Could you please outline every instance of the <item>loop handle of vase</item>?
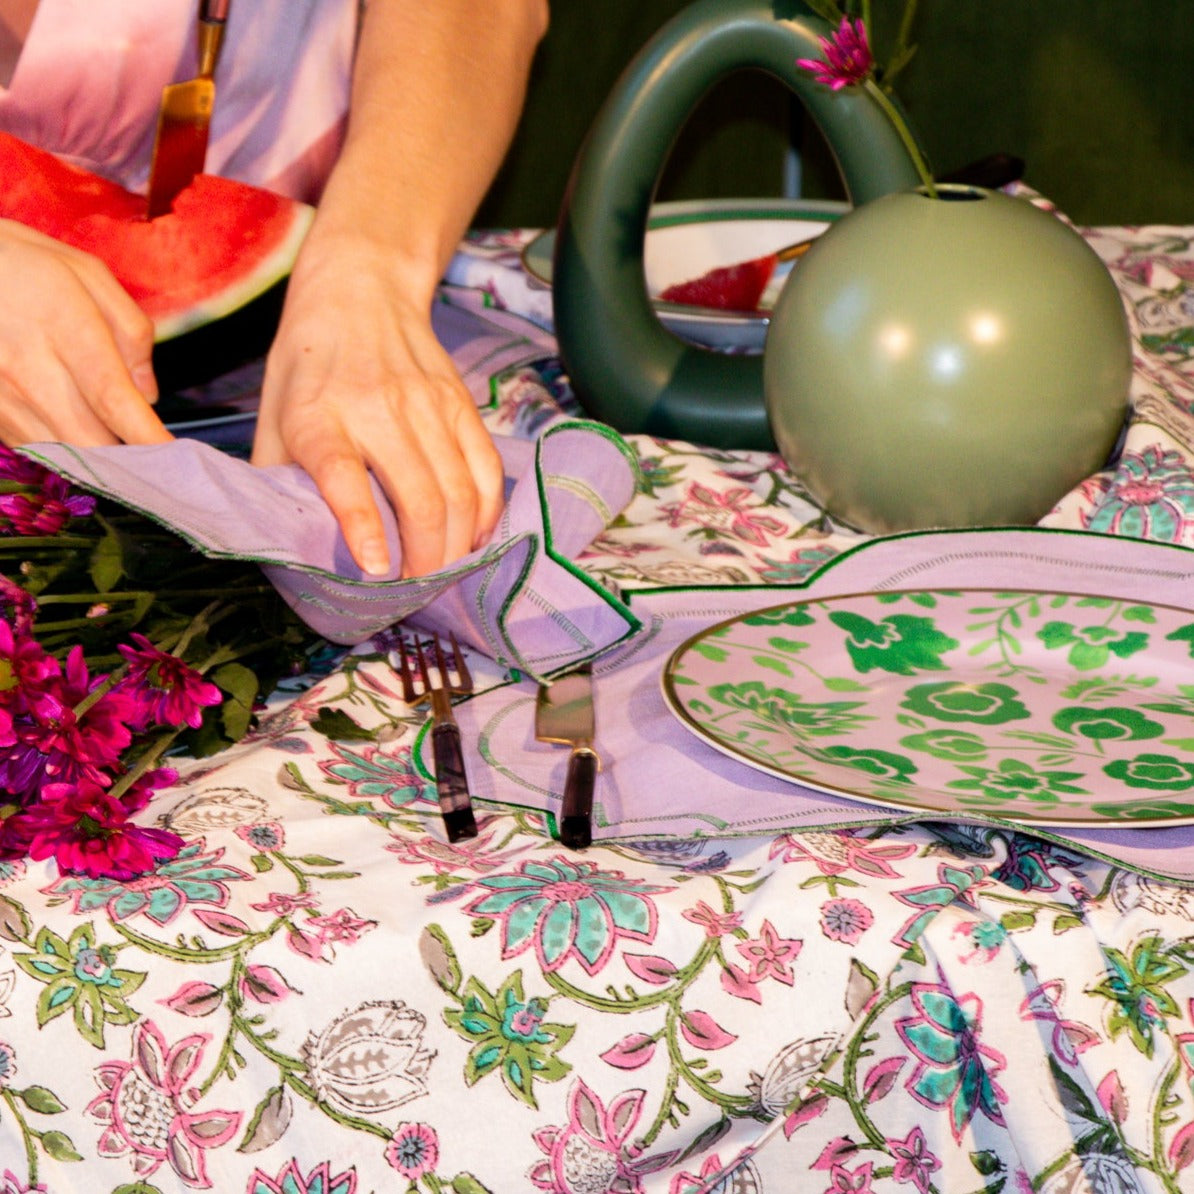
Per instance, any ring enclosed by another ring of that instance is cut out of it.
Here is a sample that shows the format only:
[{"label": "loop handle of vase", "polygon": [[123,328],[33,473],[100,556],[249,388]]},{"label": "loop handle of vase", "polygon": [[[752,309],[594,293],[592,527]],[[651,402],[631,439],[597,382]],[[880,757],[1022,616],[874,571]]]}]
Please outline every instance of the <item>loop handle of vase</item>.
[{"label": "loop handle of vase", "polygon": [[661,326],[647,292],[643,268],[643,248],[655,187],[677,133],[707,90],[723,76],[743,68],[757,68],[778,77],[794,91],[824,135],[838,163],[848,195],[855,205],[917,184],[920,177],[899,136],[871,97],[859,88],[831,91],[795,65],[798,58],[820,56],[819,38],[831,29],[796,0],[697,0],[662,27],[628,65],[603,106],[575,162],[558,223],[553,268],[554,319],[561,354],[576,393],[589,413],[621,430],[685,439],[723,448],[770,448],[774,446],[764,406],[761,357],[724,355],[684,343]]}]

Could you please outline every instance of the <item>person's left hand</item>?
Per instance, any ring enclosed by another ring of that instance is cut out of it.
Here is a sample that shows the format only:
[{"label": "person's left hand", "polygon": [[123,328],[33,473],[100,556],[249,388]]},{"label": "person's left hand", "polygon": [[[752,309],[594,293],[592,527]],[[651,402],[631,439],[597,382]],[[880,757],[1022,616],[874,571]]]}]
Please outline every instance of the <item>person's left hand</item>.
[{"label": "person's left hand", "polygon": [[390,567],[381,518],[367,480],[367,469],[377,477],[398,518],[404,576],[424,575],[442,568],[482,544],[495,527],[503,501],[503,470],[495,446],[452,362],[435,337],[430,324],[431,290],[403,273],[399,265],[367,244],[326,240],[306,245],[291,279],[281,323],[268,359],[252,459],[255,464],[297,463],[309,473],[336,516],[355,560],[370,574],[384,574]]}]

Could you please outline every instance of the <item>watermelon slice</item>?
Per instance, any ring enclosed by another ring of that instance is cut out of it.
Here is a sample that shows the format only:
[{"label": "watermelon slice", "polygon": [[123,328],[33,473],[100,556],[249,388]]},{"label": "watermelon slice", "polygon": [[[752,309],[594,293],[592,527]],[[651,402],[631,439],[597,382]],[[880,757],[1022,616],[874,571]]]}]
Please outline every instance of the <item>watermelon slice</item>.
[{"label": "watermelon slice", "polygon": [[773,253],[729,266],[712,269],[698,278],[669,286],[660,293],[659,298],[668,302],[738,312],[756,312],[761,298],[777,265],[777,255]]},{"label": "watermelon slice", "polygon": [[146,199],[108,180],[58,160],[54,155],[0,132],[0,216],[12,219],[101,258],[154,323],[156,342],[167,341],[241,310],[287,277],[315,211],[310,206],[246,184],[202,174],[176,198],[172,211],[151,221],[146,218]]}]

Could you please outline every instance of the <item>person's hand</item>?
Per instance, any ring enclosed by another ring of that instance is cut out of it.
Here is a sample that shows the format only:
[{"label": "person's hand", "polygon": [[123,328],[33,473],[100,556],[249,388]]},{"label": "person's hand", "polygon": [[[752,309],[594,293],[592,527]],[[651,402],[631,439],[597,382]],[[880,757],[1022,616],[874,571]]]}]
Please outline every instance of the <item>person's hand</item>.
[{"label": "person's hand", "polygon": [[45,440],[60,440],[83,446],[129,442],[162,442],[172,438],[151,408],[158,395],[152,368],[153,327],[150,321],[99,259],[10,220],[0,220],[0,276],[7,280],[0,288],[0,441],[12,445]]},{"label": "person's hand", "polygon": [[306,245],[290,281],[280,328],[268,358],[252,461],[258,465],[297,463],[310,474],[338,520],[353,557],[366,572],[383,575],[390,567],[380,516],[368,482],[367,469],[375,475],[398,516],[403,576],[424,575],[447,565],[482,544],[495,527],[504,497],[501,461],[468,391],[430,328],[430,291],[411,284],[392,261],[368,245],[326,239]]}]

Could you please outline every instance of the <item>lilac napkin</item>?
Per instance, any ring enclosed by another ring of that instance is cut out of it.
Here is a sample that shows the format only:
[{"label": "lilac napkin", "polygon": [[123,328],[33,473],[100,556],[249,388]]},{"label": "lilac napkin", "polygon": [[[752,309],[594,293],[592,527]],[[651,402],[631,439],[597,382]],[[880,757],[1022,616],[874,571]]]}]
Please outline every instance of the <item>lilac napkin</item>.
[{"label": "lilac napkin", "polygon": [[506,665],[538,676],[607,648],[638,629],[637,620],[616,597],[591,581],[569,562],[631,501],[637,478],[634,456],[622,438],[603,424],[566,419],[546,428],[535,442],[496,437],[507,472],[507,505],[490,543],[450,568],[424,578],[401,581],[396,520],[383,500],[387,538],[395,565],[390,578],[371,579],[354,564],[333,515],[306,473],[295,466],[258,468],[197,441],[181,439],[165,444],[82,449],[60,444],[36,444],[24,452],[85,488],[106,495],[167,525],[207,556],[257,561],[292,607],[317,631],[336,643],[354,644],[436,602],[433,622]]},{"label": "lilac napkin", "polygon": [[[646,632],[599,661],[595,670],[596,746],[604,761],[595,792],[594,837],[598,840],[665,838],[680,844],[698,838],[899,824],[941,818],[939,814],[887,810],[776,778],[719,752],[684,728],[665,705],[660,686],[661,671],[672,650],[701,629],[722,619],[791,600],[888,589],[932,587],[1031,588],[1134,599],[1194,609],[1194,554],[1186,549],[1083,532],[1034,529],[928,532],[872,541],[834,560],[802,586],[690,588],[629,593],[629,606],[645,623]],[[467,750],[478,754],[466,760],[476,799],[557,812],[568,752],[533,739],[535,685],[516,683],[480,694],[455,709]],[[1079,829],[1024,827],[1028,832],[1143,872],[1194,884],[1194,827]],[[985,824],[1007,824],[979,815],[960,814],[953,820]]]}]

